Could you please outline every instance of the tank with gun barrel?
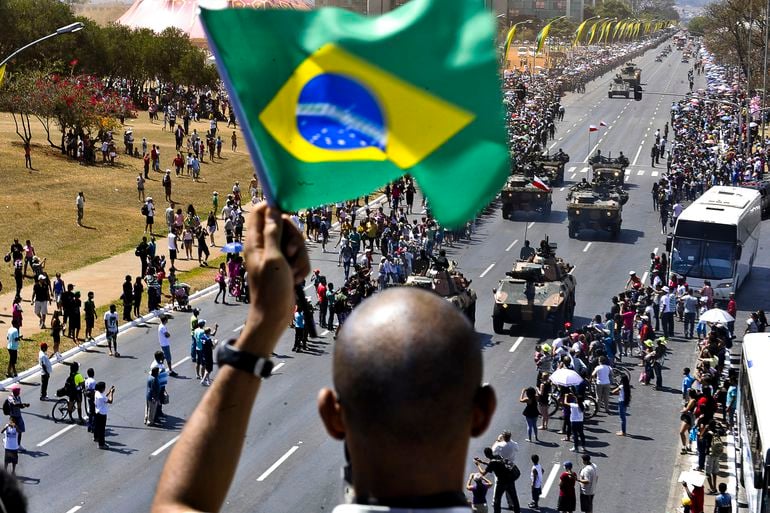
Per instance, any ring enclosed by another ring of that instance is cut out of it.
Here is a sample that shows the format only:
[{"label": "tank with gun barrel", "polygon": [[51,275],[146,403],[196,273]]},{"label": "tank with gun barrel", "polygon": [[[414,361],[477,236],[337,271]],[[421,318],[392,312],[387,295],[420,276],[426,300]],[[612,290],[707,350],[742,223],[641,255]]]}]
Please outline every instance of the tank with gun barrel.
[{"label": "tank with gun barrel", "polygon": [[408,276],[405,285],[429,290],[444,298],[465,314],[471,323],[475,325],[477,294],[470,286],[472,280],[467,280],[461,273],[453,269],[442,269],[432,268],[424,275],[415,274]]},{"label": "tank with gun barrel", "polygon": [[576,279],[571,273],[573,266],[567,263],[561,258],[556,257],[557,246],[546,239],[541,242],[535,254],[525,260],[517,260],[494,290],[494,301],[492,319],[494,332],[499,334],[504,332],[506,324],[516,325],[531,331],[546,323],[550,324],[554,333],[563,327],[564,322],[572,320],[575,307]]}]

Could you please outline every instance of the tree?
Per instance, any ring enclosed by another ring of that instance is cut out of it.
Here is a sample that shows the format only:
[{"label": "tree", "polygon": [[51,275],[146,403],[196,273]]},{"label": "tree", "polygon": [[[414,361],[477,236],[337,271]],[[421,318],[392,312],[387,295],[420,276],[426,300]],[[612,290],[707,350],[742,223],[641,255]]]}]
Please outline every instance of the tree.
[{"label": "tree", "polygon": [[16,134],[21,138],[23,144],[30,144],[32,139],[32,133],[30,121],[30,115],[34,115],[34,106],[33,95],[37,78],[33,73],[13,73],[9,79],[5,81],[0,89],[0,110],[10,112],[15,125]]},{"label": "tree", "polygon": [[616,18],[619,20],[627,19],[632,17],[633,13],[629,5],[625,2],[621,0],[606,0],[595,8],[595,15],[605,18]]},{"label": "tree", "polygon": [[688,24],[688,29],[691,34],[698,36],[705,36],[706,27],[708,26],[708,19],[704,16],[697,16],[692,18],[691,18]]}]

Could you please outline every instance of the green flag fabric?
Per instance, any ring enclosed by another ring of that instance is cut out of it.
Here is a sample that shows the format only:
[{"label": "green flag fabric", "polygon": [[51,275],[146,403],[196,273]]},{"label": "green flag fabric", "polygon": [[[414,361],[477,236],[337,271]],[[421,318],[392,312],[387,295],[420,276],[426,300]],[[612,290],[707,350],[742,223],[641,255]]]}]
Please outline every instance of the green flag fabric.
[{"label": "green flag fabric", "polygon": [[415,177],[438,221],[449,227],[461,226],[496,195],[508,175],[508,152],[505,139],[504,116],[494,43],[494,19],[478,0],[415,0],[380,17],[367,17],[334,7],[308,11],[237,9],[201,9],[201,19],[224,82],[245,132],[245,137],[268,200],[287,212],[362,196],[405,174]]}]

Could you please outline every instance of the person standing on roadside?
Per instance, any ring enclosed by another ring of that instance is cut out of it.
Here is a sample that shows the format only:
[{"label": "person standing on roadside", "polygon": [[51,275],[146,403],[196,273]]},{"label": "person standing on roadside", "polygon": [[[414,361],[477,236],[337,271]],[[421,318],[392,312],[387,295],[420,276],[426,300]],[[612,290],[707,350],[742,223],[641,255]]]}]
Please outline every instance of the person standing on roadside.
[{"label": "person standing on roadside", "polygon": [[[8,408],[8,415],[15,423],[17,430],[18,451],[23,451],[25,450],[22,445],[22,436],[25,431],[25,425],[21,410],[30,406],[29,404],[23,402],[20,396],[21,388],[18,384],[11,385],[11,393],[6,400]],[[4,414],[6,410],[5,404],[3,407]]]},{"label": "person standing on roadside", "polygon": [[542,492],[543,476],[543,469],[539,462],[539,456],[535,454],[531,456],[532,466],[530,471],[531,491],[532,500],[528,505],[529,508],[539,510],[539,500]]},{"label": "person standing on roadside", "polygon": [[612,369],[608,364],[608,360],[606,356],[603,355],[599,357],[599,365],[593,370],[592,377],[596,382],[597,405],[597,411],[603,409],[604,407],[605,413],[609,414],[609,399],[611,384],[611,377]]},{"label": "person standing on roadside", "polygon": [[104,318],[105,335],[108,343],[109,355],[112,356],[119,357],[120,355],[117,350],[118,320],[118,315],[116,312],[116,306],[112,303],[109,307],[109,311],[105,313]]},{"label": "person standing on roadside", "polygon": [[583,466],[577,478],[580,488],[580,510],[584,513],[593,513],[593,503],[598,475],[596,465],[591,462],[590,454],[583,454],[582,459]]},{"label": "person standing on roadside", "polygon": [[[513,508],[514,513],[520,513],[520,508],[515,485],[515,481],[517,477],[515,474],[515,464],[510,460],[494,455],[490,447],[484,448],[484,455],[488,458],[488,462],[474,457],[474,461],[481,475],[485,476],[488,472],[492,472],[496,477],[496,483],[493,502],[493,513],[501,513],[502,497],[506,493],[513,501]],[[484,465],[485,469],[480,468]]]},{"label": "person standing on roadside", "polygon": [[6,377],[14,377],[17,375],[16,366],[19,344],[21,337],[17,320],[14,318],[11,322],[11,326],[7,332],[7,350],[9,355],[9,359],[6,373]]},{"label": "person standing on roadside", "polygon": [[626,436],[627,433],[626,428],[626,422],[627,408],[629,407],[631,400],[631,390],[629,379],[627,375],[623,374],[622,373],[619,385],[610,392],[614,395],[618,395],[618,414],[620,418],[621,426],[621,430],[615,433],[619,436]]},{"label": "person standing on roadside", "polygon": [[96,313],[96,309],[94,299],[94,291],[89,291],[87,295],[87,299],[84,305],[84,314],[86,327],[85,328],[85,332],[84,341],[94,340],[92,333],[95,325]]},{"label": "person standing on roadside", "polygon": [[84,194],[81,190],[76,198],[77,220],[76,224],[81,227],[84,215],[84,209],[85,199]]},{"label": "person standing on roadside", "polygon": [[152,426],[156,425],[156,415],[158,406],[160,402],[160,386],[158,376],[160,371],[160,367],[153,367],[147,379],[146,390],[146,404],[144,420],[144,424],[148,426]]},{"label": "person standing on roadside", "polygon": [[141,303],[144,287],[142,280],[142,276],[136,276],[133,287],[133,295],[134,299],[133,304],[133,313],[134,317],[140,317],[140,311]]},{"label": "person standing on roadside", "polygon": [[45,323],[48,312],[48,307],[51,303],[50,288],[43,274],[37,276],[33,288],[33,292],[31,300],[34,304],[34,313],[38,316],[40,329],[45,329]]},{"label": "person standing on roadside", "polygon": [[[519,448],[518,443],[512,440],[512,436],[510,430],[504,430],[497,438],[495,442],[491,447],[493,455],[509,461],[515,464],[516,458]],[[506,493],[507,504],[509,509],[512,509],[512,505],[515,501],[510,493]],[[496,476],[495,483],[495,487],[493,493],[493,497],[497,489],[498,484]]]},{"label": "person standing on roadside", "polygon": [[84,391],[87,420],[87,429],[89,433],[93,432],[95,415],[95,389],[96,383],[95,376],[95,372],[93,368],[89,368],[87,371],[87,377],[84,383]]},{"label": "person standing on roadside", "polygon": [[173,370],[172,363],[172,359],[170,345],[170,334],[167,327],[168,316],[162,315],[160,318],[160,324],[158,330],[158,336],[159,344],[169,371],[170,376],[175,377],[179,375]]},{"label": "person standing on roadside", "polygon": [[472,493],[471,511],[475,513],[488,513],[487,497],[487,493],[492,484],[487,478],[478,473],[472,472],[469,476],[466,485],[466,489]]},{"label": "person standing on roadside", "polygon": [[0,432],[4,435],[3,439],[4,443],[4,457],[5,471],[8,472],[8,466],[11,465],[11,471],[14,476],[16,475],[16,467],[18,463],[18,453],[20,446],[18,440],[18,429],[13,418],[9,418],[8,422]]},{"label": "person standing on roadside", "polygon": [[122,286],[122,293],[121,297],[123,304],[123,320],[127,322],[132,322],[133,292],[132,276],[126,274],[124,282]]},{"label": "person standing on roadside", "polygon": [[93,434],[94,434],[93,440],[98,444],[99,449],[107,449],[108,447],[105,442],[106,423],[109,410],[109,404],[113,403],[115,390],[114,384],[107,391],[105,382],[101,381],[95,384],[94,402],[95,414]]},{"label": "person standing on roadside", "polygon": [[561,513],[574,513],[576,507],[575,484],[578,476],[572,471],[573,465],[571,461],[566,461],[563,465],[565,470],[562,473],[559,478],[559,494],[557,502],[557,510]]},{"label": "person standing on roadside", "polygon": [[52,373],[52,364],[47,354],[48,346],[46,343],[41,343],[38,356],[38,360],[41,370],[41,379],[40,400],[44,401],[48,399],[47,394],[50,377]]}]

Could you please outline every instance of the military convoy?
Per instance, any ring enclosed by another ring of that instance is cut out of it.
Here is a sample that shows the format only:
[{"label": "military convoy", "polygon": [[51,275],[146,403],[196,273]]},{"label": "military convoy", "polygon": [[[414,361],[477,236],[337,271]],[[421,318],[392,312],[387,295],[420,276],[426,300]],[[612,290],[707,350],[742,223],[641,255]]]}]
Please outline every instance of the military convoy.
[{"label": "military convoy", "polygon": [[506,324],[518,325],[534,331],[536,327],[549,323],[553,333],[563,328],[564,322],[572,320],[575,308],[576,280],[571,273],[573,266],[556,257],[555,253],[557,246],[546,239],[540,243],[540,247],[534,255],[526,261],[520,260],[515,262],[511,271],[506,272],[506,277],[500,280],[494,291],[494,301],[492,319],[494,332],[500,334],[504,332]]},{"label": "military convoy", "polygon": [[636,66],[633,62],[627,62],[621,69],[620,73],[617,74],[610,83],[608,94],[609,99],[615,96],[622,96],[627,99],[633,94],[635,100],[642,100],[641,69]]},{"label": "military convoy", "polygon": [[534,178],[521,174],[514,174],[509,177],[501,193],[502,209],[502,217],[505,219],[510,219],[515,211],[521,211],[529,212],[534,211],[539,212],[546,216],[550,215],[552,204],[552,191],[542,189],[534,185]]},{"label": "military convoy", "polygon": [[455,271],[431,269],[424,275],[411,275],[407,277],[406,286],[418,287],[422,289],[429,290],[444,298],[464,313],[473,326],[475,323],[477,295],[474,290],[470,288],[470,281],[465,278],[460,272]]},{"label": "military convoy", "polygon": [[592,171],[592,177],[594,181],[606,181],[614,185],[622,187],[625,180],[625,169],[629,166],[629,161],[621,152],[618,158],[605,157],[598,154],[589,160]]},{"label": "military convoy", "polygon": [[619,187],[604,180],[590,182],[582,182],[571,187],[567,196],[568,233],[570,238],[576,238],[582,229],[591,229],[609,232],[610,236],[614,239],[620,234],[622,219],[622,206],[628,201],[628,194]]},{"label": "military convoy", "polygon": [[623,80],[618,74],[610,84],[608,92],[608,98],[612,98],[616,96],[622,96],[627,99],[630,98],[631,88],[628,83]]},{"label": "military convoy", "polygon": [[552,155],[547,153],[527,156],[528,161],[524,164],[516,166],[501,192],[502,214],[503,219],[510,219],[515,212],[538,212],[546,216],[550,214],[552,206],[552,187],[563,183],[565,165],[569,160],[569,155],[560,150]]}]

